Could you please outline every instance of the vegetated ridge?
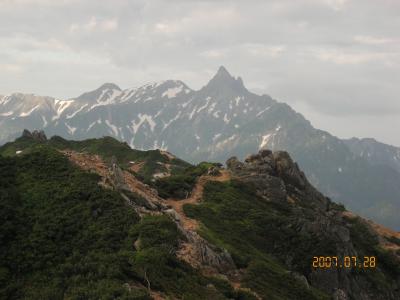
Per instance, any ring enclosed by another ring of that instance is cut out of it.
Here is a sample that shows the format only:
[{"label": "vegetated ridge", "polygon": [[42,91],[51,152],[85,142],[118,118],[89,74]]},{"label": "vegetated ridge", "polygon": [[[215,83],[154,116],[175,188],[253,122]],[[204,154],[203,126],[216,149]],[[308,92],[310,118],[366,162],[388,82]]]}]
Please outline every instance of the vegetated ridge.
[{"label": "vegetated ridge", "polygon": [[[82,141],[68,141],[56,136],[47,140],[43,133],[25,131],[24,136],[0,148],[0,186],[1,224],[0,297],[12,299],[279,299],[399,299],[400,253],[400,234],[356,216],[320,193],[310,184],[302,171],[286,152],[262,150],[257,154],[248,156],[243,162],[234,157],[228,160],[225,168],[219,163],[203,163],[193,166],[164,151],[138,151],[109,137]],[[377,268],[321,269],[311,267],[313,256],[355,256],[361,259],[365,256],[376,256]]]}]

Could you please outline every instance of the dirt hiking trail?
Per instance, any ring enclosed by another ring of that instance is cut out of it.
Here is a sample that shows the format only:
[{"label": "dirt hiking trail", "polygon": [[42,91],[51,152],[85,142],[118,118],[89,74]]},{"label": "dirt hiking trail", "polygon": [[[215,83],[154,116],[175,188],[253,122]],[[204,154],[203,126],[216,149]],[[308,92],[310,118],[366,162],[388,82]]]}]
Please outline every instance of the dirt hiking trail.
[{"label": "dirt hiking trail", "polygon": [[180,200],[181,199],[169,199],[165,200],[166,204],[171,206],[178,214],[181,219],[181,224],[185,230],[195,231],[199,229],[199,225],[198,221],[187,217],[182,209],[185,204],[199,204],[203,196],[204,188],[205,184],[210,181],[215,181],[222,182],[229,181],[231,178],[230,173],[226,170],[221,170],[219,176],[214,176],[204,175],[199,178],[196,183],[194,188],[193,188],[192,192],[188,198]]}]

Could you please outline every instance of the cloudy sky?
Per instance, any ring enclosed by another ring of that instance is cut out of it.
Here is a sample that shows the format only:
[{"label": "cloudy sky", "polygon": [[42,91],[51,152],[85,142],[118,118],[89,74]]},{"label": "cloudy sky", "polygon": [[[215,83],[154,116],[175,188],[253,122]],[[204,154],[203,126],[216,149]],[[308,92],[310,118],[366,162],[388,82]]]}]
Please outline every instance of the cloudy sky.
[{"label": "cloudy sky", "polygon": [[384,142],[400,146],[400,0],[394,0],[226,0],[34,0],[0,0],[0,95],[18,91],[69,98],[96,88],[105,82],[113,82],[125,88],[138,86],[148,82],[166,79],[181,79],[194,89],[198,89],[208,81],[220,65],[224,65],[233,75],[242,77],[247,87],[254,92],[268,94],[280,101],[286,102],[305,115],[316,127],[327,130],[340,137],[374,137]]}]

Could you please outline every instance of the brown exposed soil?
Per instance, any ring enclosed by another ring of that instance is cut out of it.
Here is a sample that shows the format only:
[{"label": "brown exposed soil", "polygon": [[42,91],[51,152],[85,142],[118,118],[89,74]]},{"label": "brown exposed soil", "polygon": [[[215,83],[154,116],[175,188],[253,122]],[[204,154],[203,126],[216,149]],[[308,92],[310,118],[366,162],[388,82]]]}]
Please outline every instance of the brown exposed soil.
[{"label": "brown exposed soil", "polygon": [[99,155],[91,155],[84,153],[80,153],[70,150],[63,150],[62,153],[67,156],[69,160],[77,165],[81,168],[87,171],[92,171],[100,175],[102,179],[100,183],[107,187],[111,187],[107,180],[109,171],[107,166]]},{"label": "brown exposed soil", "polygon": [[163,155],[167,156],[169,160],[172,160],[177,158],[172,154],[169,152],[164,150],[160,150],[160,153]]},{"label": "brown exposed soil", "polygon": [[[361,218],[364,222],[364,223],[368,225],[370,229],[374,232],[380,237],[379,240],[380,245],[385,249],[390,250],[396,251],[400,249],[400,245],[394,243],[390,241],[390,238],[395,238],[400,239],[400,232],[397,232],[384,226],[367,219]],[[355,218],[359,217],[359,216],[349,211],[345,211],[341,214],[348,218]]]},{"label": "brown exposed soil", "polygon": [[169,297],[167,298],[166,299],[164,295],[160,293],[155,291],[151,291],[150,294],[150,295],[153,299],[154,300],[163,300],[170,299]]},{"label": "brown exposed soil", "polygon": [[144,164],[144,162],[136,162],[132,163],[130,167],[128,168],[132,171],[136,173],[138,173],[140,171]]},{"label": "brown exposed soil", "polygon": [[[86,153],[82,153],[69,150],[65,150],[61,152],[68,157],[70,161],[71,161],[83,169],[89,171],[97,173],[101,176],[101,180],[100,184],[108,188],[112,188],[111,172],[110,167],[104,162],[100,156],[96,155],[91,155]],[[156,191],[152,189],[147,185],[143,183],[128,171],[122,171],[124,183],[128,186],[131,191],[139,195],[149,201],[153,203],[160,203],[164,200],[158,196]]]}]

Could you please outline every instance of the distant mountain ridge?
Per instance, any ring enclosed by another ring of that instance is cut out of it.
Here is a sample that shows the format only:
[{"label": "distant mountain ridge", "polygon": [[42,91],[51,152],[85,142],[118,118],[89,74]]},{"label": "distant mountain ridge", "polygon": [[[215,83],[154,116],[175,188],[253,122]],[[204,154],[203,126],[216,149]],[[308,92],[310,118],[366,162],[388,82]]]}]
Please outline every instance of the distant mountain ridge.
[{"label": "distant mountain ridge", "polygon": [[184,82],[177,80],[170,80],[149,84],[136,88],[122,90],[116,84],[108,83],[93,91],[85,93],[75,99],[61,100],[49,97],[21,94],[14,94],[0,98],[0,142],[4,143],[20,134],[24,128],[35,129],[44,129],[48,135],[59,135],[63,137],[78,140],[109,135],[126,142],[133,148],[146,150],[158,148],[166,150],[188,161],[197,162],[205,160],[223,162],[228,158],[235,155],[242,159],[249,154],[264,148],[289,151],[305,172],[313,184],[333,199],[343,203],[352,210],[393,228],[400,229],[400,221],[396,212],[400,207],[400,149],[376,142],[371,144],[355,140],[341,140],[324,131],[315,129],[309,121],[286,104],[278,102],[267,95],[257,95],[247,90],[242,79],[231,76],[224,67],[220,67],[217,73],[204,87],[197,91],[190,89]]},{"label": "distant mountain ridge", "polygon": [[391,166],[395,169],[400,172],[400,148],[379,142],[372,138],[365,138],[361,139],[357,138],[352,138],[344,141],[346,144],[354,154],[368,160],[371,164],[380,165],[378,164]]}]

